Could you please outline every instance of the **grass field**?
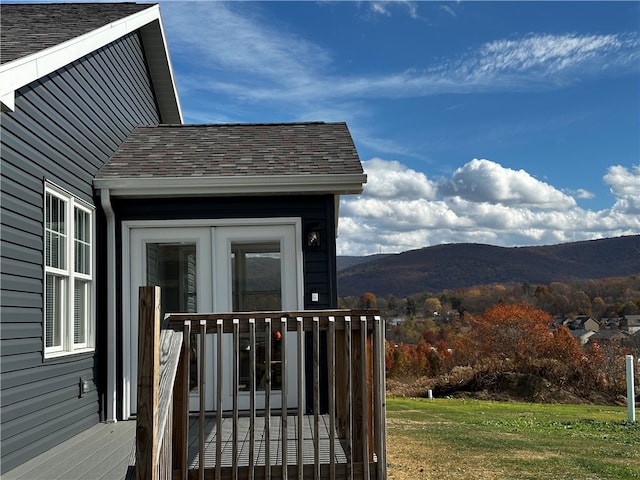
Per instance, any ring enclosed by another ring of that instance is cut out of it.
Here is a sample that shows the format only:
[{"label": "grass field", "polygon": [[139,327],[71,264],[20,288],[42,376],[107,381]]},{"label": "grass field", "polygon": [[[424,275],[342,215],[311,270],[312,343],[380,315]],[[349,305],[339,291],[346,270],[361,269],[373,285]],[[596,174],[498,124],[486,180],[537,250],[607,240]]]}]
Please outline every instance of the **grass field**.
[{"label": "grass field", "polygon": [[489,479],[548,480],[627,480],[640,479],[640,423],[630,424],[627,420],[627,408],[605,406],[509,403],[456,399],[413,399],[387,398],[388,480],[426,479],[462,479],[485,480]]}]

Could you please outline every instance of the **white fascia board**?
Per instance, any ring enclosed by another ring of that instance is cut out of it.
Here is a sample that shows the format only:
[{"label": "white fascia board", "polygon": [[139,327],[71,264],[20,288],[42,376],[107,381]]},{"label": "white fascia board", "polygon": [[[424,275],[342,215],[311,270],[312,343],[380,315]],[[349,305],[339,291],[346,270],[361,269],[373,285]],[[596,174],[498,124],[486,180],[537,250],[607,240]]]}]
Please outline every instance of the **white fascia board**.
[{"label": "white fascia board", "polygon": [[[15,91],[22,87],[59,69],[106,45],[155,21],[161,26],[159,5],[150,5],[149,8],[52,47],[4,64],[0,66],[0,96],[3,111],[15,109]],[[162,37],[164,41],[164,31]]]},{"label": "white fascia board", "polygon": [[109,189],[112,197],[137,197],[198,196],[246,196],[284,194],[357,194],[362,193],[363,185],[366,181],[366,174],[346,174],[342,175],[292,175],[270,176],[194,177],[137,178],[94,179],[94,187],[98,190]]}]

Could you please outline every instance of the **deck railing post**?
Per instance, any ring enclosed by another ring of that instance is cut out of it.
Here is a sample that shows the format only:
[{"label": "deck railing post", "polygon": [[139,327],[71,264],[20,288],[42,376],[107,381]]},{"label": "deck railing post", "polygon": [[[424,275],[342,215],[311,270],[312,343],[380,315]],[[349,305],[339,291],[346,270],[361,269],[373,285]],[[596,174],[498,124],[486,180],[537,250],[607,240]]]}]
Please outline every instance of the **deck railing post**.
[{"label": "deck railing post", "polygon": [[188,437],[189,415],[189,394],[190,372],[190,332],[191,322],[185,320],[183,330],[183,342],[173,394],[173,426],[174,436],[172,444],[173,448],[172,456],[174,468],[178,467],[180,479],[186,480],[188,475],[187,467],[188,461]]},{"label": "deck railing post", "polygon": [[157,418],[160,366],[160,287],[139,287],[138,346],[137,410],[136,435],[136,480],[158,480],[156,462],[158,451]]}]

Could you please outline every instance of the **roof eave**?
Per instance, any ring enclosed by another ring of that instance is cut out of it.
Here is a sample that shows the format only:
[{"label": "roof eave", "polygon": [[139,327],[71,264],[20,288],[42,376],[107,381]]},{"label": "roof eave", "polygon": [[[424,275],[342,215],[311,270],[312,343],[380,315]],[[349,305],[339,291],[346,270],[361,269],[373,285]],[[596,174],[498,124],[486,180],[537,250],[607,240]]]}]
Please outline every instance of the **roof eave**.
[{"label": "roof eave", "polygon": [[112,42],[136,30],[140,31],[156,95],[162,123],[182,123],[182,116],[167,48],[158,5],[150,5],[148,8],[80,36],[46,49],[1,65],[0,70],[0,106],[2,111],[13,111],[15,107],[15,92],[26,85],[55,71]]},{"label": "roof eave", "polygon": [[309,195],[314,194],[329,194],[338,195],[362,193],[363,185],[366,181],[366,174],[316,175],[308,175],[247,176],[207,177],[123,178],[98,178],[94,180],[94,187],[98,190],[107,189],[112,197],[144,198],[149,197],[182,197],[213,196],[249,196],[287,194]]}]

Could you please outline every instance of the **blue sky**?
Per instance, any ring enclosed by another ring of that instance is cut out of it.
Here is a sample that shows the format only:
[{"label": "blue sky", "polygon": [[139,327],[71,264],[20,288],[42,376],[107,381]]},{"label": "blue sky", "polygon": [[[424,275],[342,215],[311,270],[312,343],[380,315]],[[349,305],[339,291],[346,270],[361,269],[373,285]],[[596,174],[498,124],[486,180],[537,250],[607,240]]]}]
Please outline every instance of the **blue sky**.
[{"label": "blue sky", "polygon": [[360,255],[397,252],[444,243],[475,242],[506,246],[549,244],[640,233],[640,2],[475,2],[160,2],[163,20],[186,123],[326,121],[347,121],[369,179],[362,196],[343,197],[340,209],[339,254]]}]

